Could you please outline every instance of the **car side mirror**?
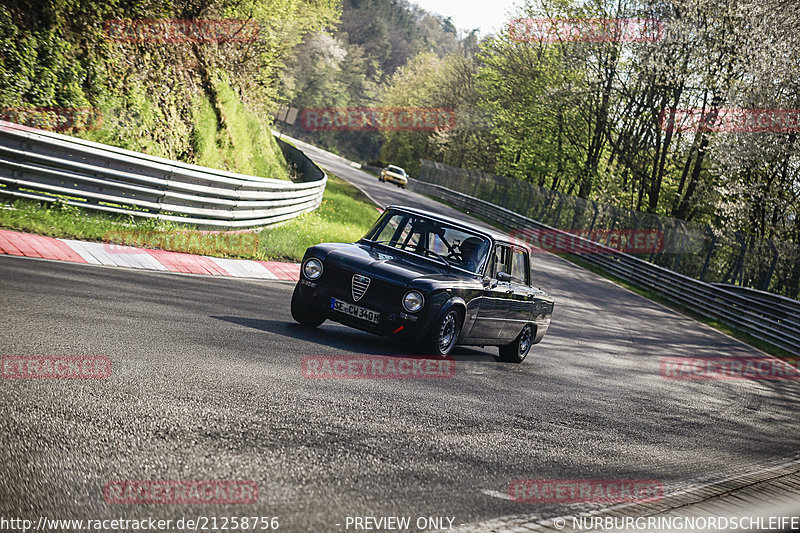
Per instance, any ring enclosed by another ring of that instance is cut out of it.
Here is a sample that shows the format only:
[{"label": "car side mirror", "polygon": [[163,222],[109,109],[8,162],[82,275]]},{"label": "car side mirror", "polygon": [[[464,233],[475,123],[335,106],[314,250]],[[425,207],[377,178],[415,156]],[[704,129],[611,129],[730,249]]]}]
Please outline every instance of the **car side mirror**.
[{"label": "car side mirror", "polygon": [[512,276],[510,274],[501,271],[497,273],[497,277],[498,281],[509,282],[512,280]]}]

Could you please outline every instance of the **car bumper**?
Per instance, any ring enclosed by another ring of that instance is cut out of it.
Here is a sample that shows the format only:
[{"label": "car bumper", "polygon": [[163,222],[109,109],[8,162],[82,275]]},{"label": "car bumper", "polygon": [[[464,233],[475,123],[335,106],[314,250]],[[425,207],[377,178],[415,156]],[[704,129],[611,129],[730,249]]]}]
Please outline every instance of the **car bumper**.
[{"label": "car bumper", "polygon": [[548,330],[552,317],[548,316],[537,320],[534,322],[536,326],[536,334],[532,342],[533,344],[537,344],[542,341]]},{"label": "car bumper", "polygon": [[[328,319],[357,329],[379,335],[392,336],[413,340],[417,340],[425,336],[431,328],[432,322],[430,309],[423,309],[420,313],[414,314],[408,313],[399,305],[391,307],[386,305],[373,302],[353,302],[351,297],[342,291],[333,289],[302,279],[298,282],[299,293],[304,305],[308,306]],[[377,324],[339,312],[331,308],[331,297],[380,313],[380,318]]]},{"label": "car bumper", "polygon": [[399,185],[406,186],[408,182],[409,181],[405,178],[400,177],[390,174],[385,174],[384,177],[384,181],[394,183]]}]

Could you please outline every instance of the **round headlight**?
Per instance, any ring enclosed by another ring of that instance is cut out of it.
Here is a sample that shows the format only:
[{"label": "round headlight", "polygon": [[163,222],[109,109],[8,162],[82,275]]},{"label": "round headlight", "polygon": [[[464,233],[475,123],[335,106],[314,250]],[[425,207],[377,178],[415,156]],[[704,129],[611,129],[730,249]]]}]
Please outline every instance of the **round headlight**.
[{"label": "round headlight", "polygon": [[421,293],[417,291],[410,291],[403,297],[403,307],[408,311],[412,313],[419,311],[422,307],[424,303],[424,299]]},{"label": "round headlight", "polygon": [[323,271],[323,266],[320,260],[316,258],[311,258],[304,263],[303,268],[303,273],[307,278],[311,280],[315,280],[319,278]]}]

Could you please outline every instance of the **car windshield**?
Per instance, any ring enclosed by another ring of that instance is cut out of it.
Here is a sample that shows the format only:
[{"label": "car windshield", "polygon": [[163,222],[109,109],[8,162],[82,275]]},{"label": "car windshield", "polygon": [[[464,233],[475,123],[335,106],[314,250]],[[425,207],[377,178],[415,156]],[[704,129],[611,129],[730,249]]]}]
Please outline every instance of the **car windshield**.
[{"label": "car windshield", "polygon": [[405,171],[401,168],[393,166],[386,167],[388,171],[396,173],[401,175],[405,175]]},{"label": "car windshield", "polygon": [[381,218],[376,226],[367,234],[366,239],[377,242],[422,256],[445,262],[450,265],[474,273],[480,273],[487,260],[491,244],[487,237],[417,215],[399,212],[389,213]]}]

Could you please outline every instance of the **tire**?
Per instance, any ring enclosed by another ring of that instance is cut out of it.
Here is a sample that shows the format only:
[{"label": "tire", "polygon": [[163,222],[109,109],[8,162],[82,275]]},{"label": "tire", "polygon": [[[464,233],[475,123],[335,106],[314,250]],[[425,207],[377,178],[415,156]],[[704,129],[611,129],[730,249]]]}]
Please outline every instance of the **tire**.
[{"label": "tire", "polygon": [[527,356],[531,349],[533,338],[533,328],[531,324],[526,324],[515,340],[504,346],[499,346],[499,357],[501,361],[512,363],[521,363]]},{"label": "tire", "polygon": [[295,321],[304,326],[311,327],[317,327],[323,323],[326,319],[323,315],[314,311],[304,304],[299,292],[299,287],[296,286],[292,295],[291,304],[291,314]]},{"label": "tire", "polygon": [[456,345],[463,323],[462,313],[456,308],[451,308],[435,322],[427,339],[424,340],[422,347],[425,354],[430,356],[430,354],[444,357],[448,356]]}]

